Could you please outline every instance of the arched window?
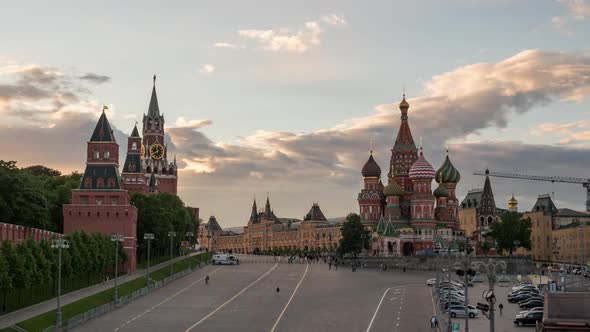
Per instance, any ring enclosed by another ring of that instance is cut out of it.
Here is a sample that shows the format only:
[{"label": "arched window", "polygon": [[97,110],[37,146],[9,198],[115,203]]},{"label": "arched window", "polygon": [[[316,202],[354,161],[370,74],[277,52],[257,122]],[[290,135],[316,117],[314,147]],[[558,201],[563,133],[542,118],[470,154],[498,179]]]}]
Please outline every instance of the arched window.
[{"label": "arched window", "polygon": [[100,157],[99,151],[95,150],[93,152],[93,158],[95,159],[99,159]]},{"label": "arched window", "polygon": [[92,186],[92,178],[90,177],[86,177],[84,180],[84,187],[89,188],[93,187]]},{"label": "arched window", "polygon": [[96,181],[96,187],[99,188],[103,188],[104,186],[104,179],[101,177],[99,177]]},{"label": "arched window", "polygon": [[488,218],[488,223],[491,224],[493,223],[493,219],[490,215]]},{"label": "arched window", "polygon": [[104,159],[109,159],[110,157],[110,151],[106,150],[108,151],[105,151],[103,155],[104,157]]},{"label": "arched window", "polygon": [[116,187],[115,186],[115,182],[114,178],[109,178],[107,182],[107,186],[110,188]]}]

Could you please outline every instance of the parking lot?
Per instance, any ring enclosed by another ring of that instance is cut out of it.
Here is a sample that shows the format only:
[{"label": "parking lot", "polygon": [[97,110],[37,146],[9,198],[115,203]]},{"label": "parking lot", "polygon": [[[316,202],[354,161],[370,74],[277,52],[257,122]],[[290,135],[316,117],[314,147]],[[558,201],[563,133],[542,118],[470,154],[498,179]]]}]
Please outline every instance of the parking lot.
[{"label": "parking lot", "polygon": [[[495,332],[530,331],[534,331],[535,327],[516,327],[513,322],[516,314],[521,311],[517,303],[508,303],[507,296],[510,291],[513,284],[518,282],[515,277],[511,277],[512,282],[501,286],[495,285],[494,291],[497,301],[495,307],[496,311],[495,324]],[[489,288],[488,282],[477,282],[473,287],[469,287],[468,296],[470,305],[476,306],[477,302],[487,303],[482,297],[483,292]],[[481,315],[478,317],[469,319],[469,330],[472,332],[489,332],[489,321],[485,316]],[[465,318],[453,318],[451,322],[460,324],[460,331],[464,331]],[[498,307],[501,302],[504,306],[502,314],[500,314]],[[445,318],[441,322],[441,330],[444,330]],[[487,280],[487,276],[483,275],[483,280]]]}]

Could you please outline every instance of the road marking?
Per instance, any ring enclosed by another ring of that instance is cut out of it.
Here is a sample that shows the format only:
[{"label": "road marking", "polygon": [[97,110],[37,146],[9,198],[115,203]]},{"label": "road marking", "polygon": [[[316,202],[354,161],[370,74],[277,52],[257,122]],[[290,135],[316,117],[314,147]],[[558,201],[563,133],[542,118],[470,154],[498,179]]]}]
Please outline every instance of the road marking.
[{"label": "road marking", "polygon": [[[163,301],[148,309],[142,313],[137,315],[120,326],[118,328],[114,329],[115,332],[117,331],[121,328],[129,324],[138,318],[148,313],[159,306],[167,302],[188,289],[206,278],[207,277],[203,277],[198,280],[192,283],[171,296],[163,300]],[[218,267],[218,268],[214,270],[210,273],[208,274],[212,274],[222,268],[223,267]]]},{"label": "road marking", "polygon": [[295,295],[295,294],[300,286],[306,275],[308,271],[309,265],[308,263],[304,272],[304,273],[298,283],[291,296],[277,319],[271,330],[271,332],[275,331],[282,317],[286,311],[291,302]]},{"label": "road marking", "polygon": [[218,311],[231,302],[240,295],[259,281],[265,277],[273,271],[278,265],[278,263],[275,263],[269,270],[253,282],[247,286],[227,301],[218,307],[206,316],[185,330],[185,332],[189,332],[190,331],[197,326],[213,315]]},{"label": "road marking", "polygon": [[398,289],[402,287],[404,287],[407,285],[402,285],[404,286],[399,286],[387,288],[384,292],[374,313],[366,331],[367,332],[369,332],[371,328],[384,299],[388,292],[393,289]]}]

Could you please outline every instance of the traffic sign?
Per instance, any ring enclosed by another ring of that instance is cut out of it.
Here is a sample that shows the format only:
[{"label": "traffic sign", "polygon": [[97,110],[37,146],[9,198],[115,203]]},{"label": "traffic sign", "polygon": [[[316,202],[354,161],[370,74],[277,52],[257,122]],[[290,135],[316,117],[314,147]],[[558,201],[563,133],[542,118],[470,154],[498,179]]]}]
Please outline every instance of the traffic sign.
[{"label": "traffic sign", "polygon": [[453,323],[452,330],[453,331],[460,331],[460,323]]}]

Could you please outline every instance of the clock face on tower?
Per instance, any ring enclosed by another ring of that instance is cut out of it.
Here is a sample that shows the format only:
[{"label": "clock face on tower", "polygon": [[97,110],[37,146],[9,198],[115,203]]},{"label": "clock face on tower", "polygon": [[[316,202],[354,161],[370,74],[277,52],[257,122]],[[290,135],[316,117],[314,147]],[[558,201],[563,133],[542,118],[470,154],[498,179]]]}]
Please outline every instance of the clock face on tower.
[{"label": "clock face on tower", "polygon": [[153,159],[158,160],[162,159],[164,155],[164,150],[163,146],[157,143],[156,143],[151,146],[150,147],[149,151],[150,155]]}]

